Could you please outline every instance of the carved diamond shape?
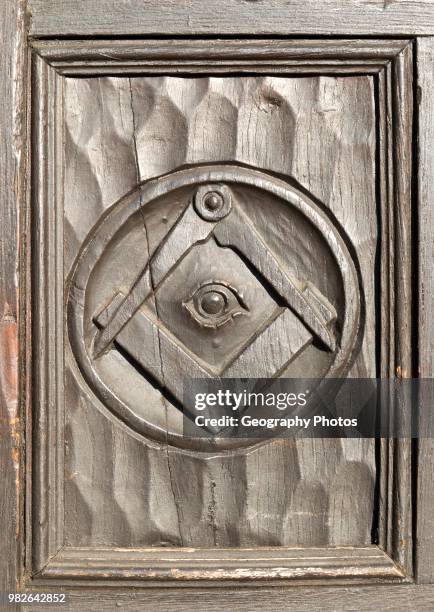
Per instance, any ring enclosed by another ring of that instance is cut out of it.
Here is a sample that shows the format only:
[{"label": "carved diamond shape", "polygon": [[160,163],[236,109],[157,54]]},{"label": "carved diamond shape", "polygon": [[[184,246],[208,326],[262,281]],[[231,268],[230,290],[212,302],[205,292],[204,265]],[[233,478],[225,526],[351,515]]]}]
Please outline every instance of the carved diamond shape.
[{"label": "carved diamond shape", "polygon": [[[247,343],[276,316],[281,309],[262,284],[248,268],[238,255],[231,248],[222,248],[211,238],[206,242],[194,246],[167,277],[155,293],[156,310],[159,319],[168,330],[182,342],[184,346],[206,364],[219,371],[240,352]],[[194,295],[200,292],[201,287],[211,286],[217,298],[219,284],[227,287],[228,315],[221,325],[213,325],[212,312],[209,317],[210,323],[206,325],[206,313],[195,312]]]}]

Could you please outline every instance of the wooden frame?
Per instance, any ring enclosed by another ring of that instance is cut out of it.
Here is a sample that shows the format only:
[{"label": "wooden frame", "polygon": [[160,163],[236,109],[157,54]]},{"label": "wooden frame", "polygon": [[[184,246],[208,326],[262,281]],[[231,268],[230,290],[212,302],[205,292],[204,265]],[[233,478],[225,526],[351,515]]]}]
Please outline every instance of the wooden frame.
[{"label": "wooden frame", "polygon": [[269,583],[311,581],[327,577],[333,580],[408,580],[412,575],[411,441],[405,440],[381,442],[379,547],[345,547],[314,549],[272,549],[204,551],[163,550],[65,549],[62,544],[62,468],[63,428],[62,405],[63,314],[62,291],[48,288],[47,278],[60,283],[62,266],[61,177],[52,170],[61,168],[62,146],[59,127],[62,116],[62,81],[65,76],[137,73],[188,74],[273,72],[298,75],[308,73],[341,75],[352,74],[370,74],[375,78],[379,119],[377,128],[378,136],[379,199],[382,220],[382,277],[383,305],[381,361],[387,365],[381,372],[382,376],[410,377],[412,367],[411,306],[411,223],[413,82],[413,43],[407,40],[277,41],[214,41],[212,47],[203,39],[177,41],[93,41],[33,42],[32,82],[33,86],[33,234],[39,236],[33,247],[34,342],[41,358],[34,362],[33,486],[32,537],[28,542],[33,551],[29,569],[39,585],[50,583],[51,579],[93,582],[123,580],[129,584],[172,585],[199,582],[214,584],[265,580]]},{"label": "wooden frame", "polygon": [[315,0],[302,0],[255,2],[251,0],[221,0],[217,5],[199,0],[188,0],[182,3],[174,1],[165,2],[163,7],[154,0],[134,0],[128,3],[128,9],[114,0],[92,3],[82,0],[51,0],[47,8],[47,0],[29,0],[30,34],[35,37],[50,36],[109,36],[114,32],[122,36],[167,35],[254,35],[271,36],[282,35],[315,36],[319,35],[346,36],[393,36],[434,35],[434,6],[430,0],[371,0],[367,2],[340,0],[328,0],[322,3]]},{"label": "wooden frame", "polygon": [[28,265],[25,242],[19,234],[24,225],[27,206],[26,171],[28,166],[27,129],[27,74],[26,49],[27,45],[22,6],[17,3],[5,3],[0,7],[1,49],[0,60],[1,64],[0,97],[2,108],[0,115],[2,186],[0,193],[2,216],[0,227],[0,241],[2,254],[0,258],[0,358],[2,364],[0,378],[0,462],[2,466],[2,476],[0,480],[0,546],[3,561],[0,567],[0,591],[17,590],[23,571],[23,525],[25,459],[24,446],[24,423],[25,397],[29,397],[29,385],[25,373],[29,363],[25,348],[25,339],[27,327],[24,305],[28,288],[25,271]]},{"label": "wooden frame", "polygon": [[[418,341],[419,350],[418,361],[418,375],[423,378],[434,378],[434,357],[433,353],[434,339],[434,276],[433,272],[434,248],[430,226],[434,221],[434,157],[433,150],[434,128],[432,118],[434,114],[434,38],[417,40],[419,109],[418,122],[418,149],[419,155],[418,178],[418,260],[420,268],[418,278],[418,312],[419,318]],[[434,505],[434,444],[431,437],[419,439],[418,452],[417,501],[416,554],[416,573],[418,582],[434,582],[434,526],[432,509]],[[421,428],[424,428],[424,419],[421,419]]]},{"label": "wooden frame", "polygon": [[[26,454],[24,429],[27,417],[27,441],[31,430],[30,411],[30,360],[32,340],[30,330],[30,266],[29,241],[22,238],[30,226],[30,208],[27,204],[30,148],[28,144],[29,120],[27,93],[30,89],[27,77],[27,34],[35,38],[71,36],[180,34],[195,35],[224,34],[269,35],[433,36],[434,32],[434,6],[430,0],[393,2],[380,0],[349,7],[336,18],[344,2],[333,0],[324,7],[314,0],[310,2],[294,0],[282,6],[275,0],[265,8],[257,4],[245,7],[255,10],[254,18],[234,19],[231,0],[219,4],[220,9],[210,25],[206,3],[197,0],[182,4],[170,3],[164,9],[164,20],[160,20],[155,1],[132,2],[132,9],[127,15],[115,0],[93,3],[76,0],[66,3],[62,0],[53,0],[48,10],[46,0],[18,0],[3,3],[0,8],[2,78],[0,82],[3,186],[1,192],[2,208],[0,274],[0,338],[2,369],[0,373],[0,456],[3,469],[0,481],[0,541],[2,553],[0,588],[6,592],[38,587],[24,572],[24,526],[21,518],[25,504],[31,516],[29,499],[25,495],[25,475],[31,471],[30,444]],[[429,239],[433,220],[434,158],[432,154],[432,127],[434,79],[434,38],[418,38],[416,80],[419,118],[414,131],[417,141],[414,148],[419,165],[412,170],[416,188],[413,201],[417,208],[417,243],[414,250],[421,265],[414,300],[418,307],[419,325],[417,330],[419,350],[413,361],[420,376],[433,377],[432,348],[433,340],[432,317],[433,299]],[[434,578],[432,558],[432,441],[421,440],[414,456],[418,456],[416,536],[414,554],[418,581],[431,582]],[[433,587],[393,586],[352,587],[351,593],[355,607],[373,605],[382,595],[384,606],[411,605],[418,607],[433,601]],[[288,593],[287,589],[249,586],[248,591],[228,588],[218,596],[222,605],[258,607],[266,603],[280,609],[287,608]],[[300,588],[291,592],[291,603],[301,610],[336,604],[343,595],[328,580],[323,589]],[[168,591],[152,590],[142,597],[136,594],[131,609],[142,609],[140,601],[161,609],[170,602],[179,603],[180,590]],[[183,605],[214,606],[215,596],[211,591],[182,589]],[[131,602],[132,592],[107,591],[97,596],[100,606]],[[94,604],[93,593],[87,591],[71,595],[71,607]],[[392,82],[390,60],[384,57],[383,81]],[[396,467],[407,458],[399,451],[390,455]],[[287,20],[276,9],[289,11]],[[57,562],[65,564],[68,560],[60,556]],[[61,582],[64,587],[71,583],[69,579]],[[395,66],[403,66],[403,56]],[[407,515],[407,531],[412,523]],[[408,550],[400,558],[412,556]],[[388,564],[390,576],[394,564]]]}]

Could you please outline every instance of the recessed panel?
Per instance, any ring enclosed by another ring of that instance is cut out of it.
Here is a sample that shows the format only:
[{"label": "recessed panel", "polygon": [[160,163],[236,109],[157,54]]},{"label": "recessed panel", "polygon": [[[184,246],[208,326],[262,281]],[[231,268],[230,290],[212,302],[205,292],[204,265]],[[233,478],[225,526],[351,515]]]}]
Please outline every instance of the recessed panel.
[{"label": "recessed panel", "polygon": [[[370,544],[374,503],[375,457],[373,440],[293,440],[211,447],[183,442],[181,386],[185,374],[219,375],[226,371],[242,377],[249,373],[316,378],[336,372],[358,378],[378,375],[378,287],[379,211],[376,199],[374,86],[372,77],[154,77],[65,79],[65,117],[64,254],[67,312],[66,419],[66,541],[79,546],[249,546]],[[278,337],[266,335],[267,329],[278,330]],[[230,198],[230,213],[223,207]]]}]

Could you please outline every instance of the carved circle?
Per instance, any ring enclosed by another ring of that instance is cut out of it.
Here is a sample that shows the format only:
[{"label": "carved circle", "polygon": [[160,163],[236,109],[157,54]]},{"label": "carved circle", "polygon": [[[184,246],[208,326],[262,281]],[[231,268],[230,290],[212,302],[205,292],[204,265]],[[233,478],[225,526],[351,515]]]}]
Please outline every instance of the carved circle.
[{"label": "carved circle", "polygon": [[[154,181],[149,181],[111,207],[92,230],[84,243],[68,280],[67,313],[68,333],[72,351],[85,382],[106,408],[133,430],[151,440],[200,451],[221,450],[252,445],[258,440],[184,438],[182,434],[182,415],[178,406],[149,380],[134,370],[123,352],[112,347],[95,359],[93,345],[98,329],[94,319],[114,298],[117,292],[127,295],[148,260],[142,245],[148,236],[158,235],[158,242],[148,246],[152,256],[175,225],[190,200],[205,221],[226,217],[233,207],[232,191],[239,207],[254,221],[257,232],[269,252],[274,252],[300,281],[304,290],[312,280],[336,311],[337,345],[327,353],[320,342],[314,342],[285,369],[283,375],[317,378],[335,378],[346,375],[360,344],[362,294],[356,266],[347,246],[348,241],[342,230],[314,200],[290,184],[257,170],[222,165],[191,168],[173,173]],[[180,266],[189,266],[188,258],[202,258],[205,263],[202,281],[171,278],[168,286],[163,280],[160,287],[162,310],[150,312],[149,317],[187,317],[182,337],[175,340],[203,362],[202,347],[192,342],[198,329],[215,352],[217,366],[225,350],[240,350],[230,344],[237,340],[234,329],[245,329],[247,344],[253,328],[260,326],[261,317],[268,316],[268,287],[262,285],[240,259],[247,288],[240,293],[234,286],[232,261],[238,261],[238,253],[218,244],[211,248],[220,250],[228,260],[228,277],[219,282],[206,274],[217,266],[219,258],[208,254],[209,243],[200,244],[182,260]],[[211,191],[212,206],[219,204],[214,191],[224,199],[224,205],[211,212],[204,204]],[[223,325],[220,320],[228,313],[228,299],[233,299],[234,310]],[[186,281],[193,283],[184,296],[178,296]],[[151,350],[151,338],[141,351]],[[309,376],[304,372],[316,367]],[[175,309],[172,297],[179,301]],[[144,232],[143,219],[148,226]]]},{"label": "carved circle", "polygon": [[220,193],[214,191],[210,191],[204,198],[203,201],[205,208],[210,211],[214,212],[222,208],[223,204],[224,204],[224,200]]},{"label": "carved circle", "polygon": [[221,314],[225,307],[225,300],[222,294],[216,291],[207,291],[201,299],[200,304],[200,308],[205,314],[210,315],[214,315]]},{"label": "carved circle", "polygon": [[215,221],[219,219],[222,219],[228,215],[231,209],[231,194],[227,186],[223,185],[214,185],[211,191],[208,186],[200,186],[196,192],[194,201],[196,210],[203,219],[210,221]]}]

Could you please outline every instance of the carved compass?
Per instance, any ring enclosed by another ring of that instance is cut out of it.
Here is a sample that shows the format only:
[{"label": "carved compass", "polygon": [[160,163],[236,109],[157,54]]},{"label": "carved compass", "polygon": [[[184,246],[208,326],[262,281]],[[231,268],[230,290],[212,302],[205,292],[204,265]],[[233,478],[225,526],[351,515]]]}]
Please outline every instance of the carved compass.
[{"label": "carved compass", "polygon": [[[348,368],[356,348],[360,324],[360,290],[356,270],[341,230],[313,199],[287,183],[256,170],[230,165],[197,167],[180,171],[146,183],[114,205],[91,231],[80,252],[69,283],[68,308],[68,329],[72,349],[83,377],[102,403],[135,431],[153,439],[198,448],[205,442],[182,439],[182,413],[191,414],[191,408],[183,405],[184,382],[189,378],[270,378],[279,376],[317,378],[342,376]],[[237,446],[237,441],[215,440],[216,447]]]}]

